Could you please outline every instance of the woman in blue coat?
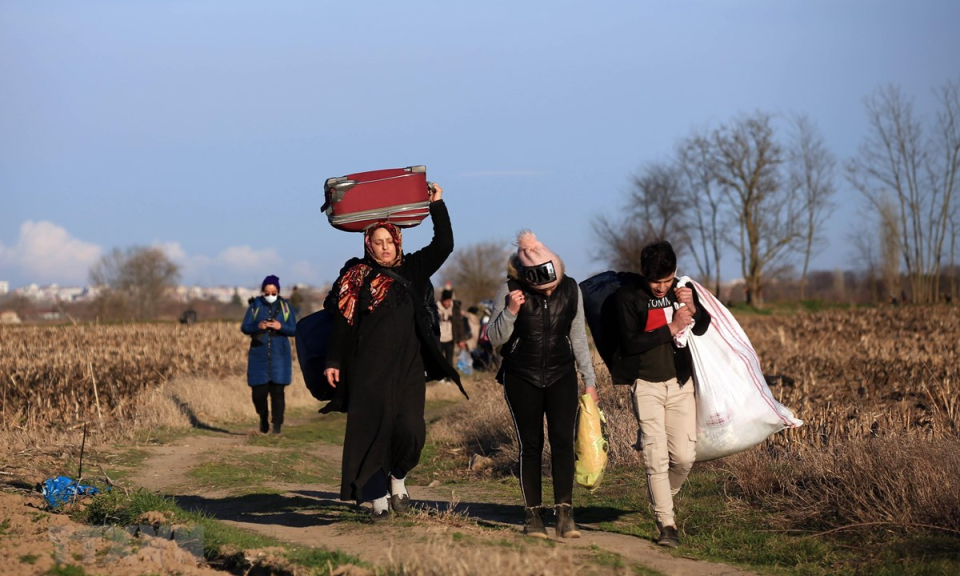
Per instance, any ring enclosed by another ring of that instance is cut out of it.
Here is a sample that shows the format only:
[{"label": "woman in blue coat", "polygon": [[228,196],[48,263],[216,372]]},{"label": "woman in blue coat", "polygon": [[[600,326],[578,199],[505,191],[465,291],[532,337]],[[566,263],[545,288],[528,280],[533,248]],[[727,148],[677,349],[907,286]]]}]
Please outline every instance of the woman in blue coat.
[{"label": "woman in blue coat", "polygon": [[245,315],[241,328],[242,333],[252,336],[248,356],[247,379],[252,391],[252,399],[257,413],[260,417],[260,433],[266,433],[270,430],[267,398],[269,395],[272,414],[273,433],[279,434],[283,423],[285,404],[284,387],[290,384],[292,376],[292,359],[289,338],[295,334],[296,318],[292,308],[287,300],[279,296],[279,278],[270,274],[262,282],[262,295],[252,301]]}]

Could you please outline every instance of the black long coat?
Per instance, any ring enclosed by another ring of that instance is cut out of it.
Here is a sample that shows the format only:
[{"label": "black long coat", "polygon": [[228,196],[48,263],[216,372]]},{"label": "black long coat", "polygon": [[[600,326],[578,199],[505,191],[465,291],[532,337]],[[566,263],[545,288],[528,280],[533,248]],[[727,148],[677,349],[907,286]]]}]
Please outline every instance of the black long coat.
[{"label": "black long coat", "polygon": [[[453,235],[447,208],[442,200],[429,204],[435,234],[429,245],[404,257],[403,263],[391,270],[408,280],[416,292],[414,296],[395,280],[382,303],[372,312],[367,311],[370,299],[368,282],[361,291],[354,323],[350,325],[336,307],[327,365],[342,370],[335,397],[324,411],[337,410],[348,412],[342,463],[341,500],[363,500],[362,488],[377,473],[403,476],[417,465],[425,440],[424,410],[426,373],[431,379],[448,378],[460,385],[459,375],[443,358],[422,306],[422,294],[431,277],[445,261],[453,249]],[[347,263],[346,269],[361,261],[355,260]]]}]

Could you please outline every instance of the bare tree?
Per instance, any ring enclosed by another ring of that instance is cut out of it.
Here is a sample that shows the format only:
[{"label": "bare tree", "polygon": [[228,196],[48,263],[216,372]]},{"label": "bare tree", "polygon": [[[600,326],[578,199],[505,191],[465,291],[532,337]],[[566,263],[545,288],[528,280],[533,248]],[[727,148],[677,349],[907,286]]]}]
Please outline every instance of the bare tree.
[{"label": "bare tree", "polygon": [[791,187],[783,185],[780,170],[784,161],[782,149],[775,139],[770,116],[760,111],[750,116],[742,116],[730,125],[721,126],[713,133],[714,155],[717,182],[725,189],[727,198],[739,224],[739,249],[748,305],[760,306],[763,301],[762,294],[765,280],[786,267],[785,258],[801,236],[798,226],[800,212],[796,195]]},{"label": "bare tree", "polygon": [[803,260],[799,293],[800,300],[804,300],[807,275],[811,258],[822,250],[825,244],[822,234],[822,227],[829,216],[832,205],[831,200],[836,190],[834,179],[836,160],[833,154],[827,149],[815,124],[806,115],[798,115],[793,120],[793,139],[789,153],[789,174],[790,184],[798,193],[802,208],[802,227],[800,231],[803,248]]},{"label": "bare tree", "polygon": [[170,290],[176,287],[176,283],[179,278],[179,267],[168,258],[161,248],[155,247],[143,247],[135,246],[124,251],[116,248],[101,258],[90,271],[90,279],[93,284],[108,287],[114,294],[123,296],[129,303],[137,318],[150,318],[156,315],[159,304],[167,297]]},{"label": "bare tree", "polygon": [[486,241],[470,245],[453,253],[441,273],[443,279],[452,283],[458,298],[468,306],[493,297],[506,278],[506,265],[509,252],[504,242]]},{"label": "bare tree", "polygon": [[938,231],[935,235],[935,261],[932,291],[935,299],[939,299],[942,268],[941,260],[945,239],[951,232],[951,263],[953,263],[953,244],[956,238],[955,221],[959,209],[955,197],[960,184],[960,83],[948,82],[937,92],[940,108],[937,113],[936,131],[932,144],[933,149],[928,167],[930,187],[934,190],[934,196],[939,197],[943,213],[930,212],[935,218]]},{"label": "bare tree", "polygon": [[615,222],[611,220],[606,216],[602,215],[593,220],[592,227],[598,245],[597,256],[614,270],[639,272],[641,261],[640,255],[643,247],[649,242],[641,226],[631,218],[624,218]]},{"label": "bare tree", "polygon": [[[869,301],[876,301],[881,297],[877,292],[878,279],[881,275],[879,271],[877,244],[878,229],[874,226],[870,227],[866,226],[861,222],[861,227],[848,233],[847,238],[854,251],[854,261],[859,263],[858,269],[869,289],[868,297]],[[813,284],[812,278],[817,272],[811,274],[811,284]]]},{"label": "bare tree", "polygon": [[889,299],[899,299],[901,291],[900,270],[901,265],[900,250],[901,233],[897,213],[897,209],[892,201],[886,199],[879,205],[880,229],[879,240],[880,252],[881,274],[886,295]]},{"label": "bare tree", "polygon": [[878,213],[892,194],[900,235],[899,244],[914,302],[933,302],[938,298],[942,256],[952,205],[960,174],[960,99],[956,83],[949,83],[937,94],[940,106],[930,138],[925,138],[922,124],[914,115],[912,102],[904,98],[897,86],[886,86],[865,100],[870,131],[861,144],[857,157],[849,162],[847,169],[848,180],[870,203]]},{"label": "bare tree", "polygon": [[725,234],[727,216],[724,209],[724,197],[716,178],[716,166],[711,142],[708,135],[694,134],[678,143],[676,157],[681,185],[685,190],[683,197],[687,199],[687,208],[693,211],[690,229],[690,250],[703,282],[706,286],[713,282],[715,294],[719,295],[721,280],[720,267],[722,246],[729,241]]},{"label": "bare tree", "polygon": [[633,185],[622,211],[625,215],[619,219],[612,220],[605,216],[598,217],[593,223],[593,229],[600,248],[599,256],[615,269],[640,271],[640,252],[645,245],[663,239],[670,240],[679,256],[689,243],[689,236],[686,231],[684,210],[686,203],[678,169],[671,165],[655,163],[645,167],[642,173],[633,178]]}]

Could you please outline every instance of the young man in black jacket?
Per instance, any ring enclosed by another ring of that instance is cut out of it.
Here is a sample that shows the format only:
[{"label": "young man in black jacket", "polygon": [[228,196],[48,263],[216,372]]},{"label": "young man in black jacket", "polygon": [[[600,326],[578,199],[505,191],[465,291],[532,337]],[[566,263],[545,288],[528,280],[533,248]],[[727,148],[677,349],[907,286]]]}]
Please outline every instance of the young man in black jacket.
[{"label": "young man in black jacket", "polygon": [[702,335],[710,324],[710,317],[700,305],[696,292],[690,287],[676,285],[676,256],[669,242],[662,241],[645,246],[641,254],[641,274],[644,279],[638,286],[622,286],[615,295],[620,337],[620,356],[611,370],[614,384],[631,384],[635,412],[640,428],[639,443],[643,450],[648,489],[660,532],[657,544],[674,547],[680,544],[674,516],[673,497],[679,492],[694,463],[696,443],[696,407],[694,393],[692,355],[681,338],[674,338],[683,331],[691,331],[693,337]]}]

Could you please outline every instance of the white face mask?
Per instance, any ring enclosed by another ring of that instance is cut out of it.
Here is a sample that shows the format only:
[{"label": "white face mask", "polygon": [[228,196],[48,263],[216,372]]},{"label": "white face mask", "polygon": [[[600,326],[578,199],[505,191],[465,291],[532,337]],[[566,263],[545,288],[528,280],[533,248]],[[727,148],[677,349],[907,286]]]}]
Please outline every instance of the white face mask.
[{"label": "white face mask", "polygon": [[267,303],[272,304],[277,300],[278,296],[276,295],[263,295],[264,298]]}]

